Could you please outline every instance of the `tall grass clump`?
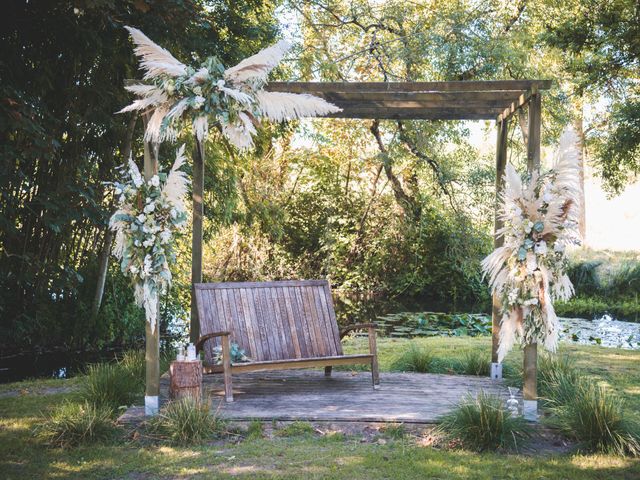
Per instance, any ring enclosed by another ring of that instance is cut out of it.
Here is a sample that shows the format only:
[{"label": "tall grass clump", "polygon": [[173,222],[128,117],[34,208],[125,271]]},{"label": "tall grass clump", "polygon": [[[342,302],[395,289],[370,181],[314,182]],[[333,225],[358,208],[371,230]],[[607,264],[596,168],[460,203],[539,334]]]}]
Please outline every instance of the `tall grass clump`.
[{"label": "tall grass clump", "polygon": [[144,381],[137,377],[129,370],[117,363],[92,364],[87,369],[85,377],[82,379],[78,393],[80,399],[96,406],[116,410],[122,406],[127,406],[134,402],[143,391]]},{"label": "tall grass clump", "polygon": [[581,380],[574,386],[574,394],[572,398],[562,402],[551,403],[550,410],[552,414],[551,423],[566,435],[575,440],[585,451],[600,452],[636,456],[640,455],[640,427],[631,423],[624,415],[624,400],[610,390],[601,385],[597,385],[591,381]]},{"label": "tall grass clump", "polygon": [[490,360],[485,353],[476,350],[472,350],[465,353],[460,362],[460,372],[466,375],[488,376],[490,372]]},{"label": "tall grass clump", "polygon": [[538,366],[538,392],[543,402],[553,406],[563,405],[569,403],[575,398],[577,386],[581,383],[581,377],[580,372],[576,369],[574,360],[569,355],[553,355],[548,354],[540,356]]},{"label": "tall grass clump", "polygon": [[145,381],[145,350],[127,350],[122,354],[118,360],[118,365],[131,376],[141,382]]},{"label": "tall grass clump", "polygon": [[110,409],[96,406],[87,402],[81,403],[65,402],[58,406],[47,416],[42,424],[36,428],[35,434],[51,446],[60,447],[70,447],[109,439],[113,434],[115,430],[111,417],[112,413]]},{"label": "tall grass clump", "polygon": [[188,397],[168,403],[150,423],[151,430],[167,439],[170,443],[178,445],[189,445],[201,443],[214,435],[223,431],[224,424],[211,411],[209,403]]},{"label": "tall grass clump", "polygon": [[415,343],[411,343],[408,347],[392,364],[392,370],[398,371],[426,373],[432,371],[434,360],[433,356],[428,352],[426,348]]},{"label": "tall grass clump", "polygon": [[529,426],[523,418],[519,416],[514,417],[509,414],[501,398],[481,392],[475,397],[469,395],[448,414],[441,419],[440,430],[450,441],[459,441],[464,448],[475,451],[493,451],[498,449],[517,448],[518,441],[523,440],[530,436],[531,430]]}]

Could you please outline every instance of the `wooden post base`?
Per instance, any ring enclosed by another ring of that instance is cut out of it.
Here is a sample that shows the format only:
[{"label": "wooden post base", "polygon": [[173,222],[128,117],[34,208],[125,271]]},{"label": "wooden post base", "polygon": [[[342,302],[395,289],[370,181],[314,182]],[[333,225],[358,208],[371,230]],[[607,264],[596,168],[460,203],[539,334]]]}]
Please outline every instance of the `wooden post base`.
[{"label": "wooden post base", "polygon": [[202,385],[203,367],[200,360],[194,361],[175,361],[170,364],[170,384],[169,395],[172,400],[176,400],[187,397],[193,398],[199,401],[202,396]]}]

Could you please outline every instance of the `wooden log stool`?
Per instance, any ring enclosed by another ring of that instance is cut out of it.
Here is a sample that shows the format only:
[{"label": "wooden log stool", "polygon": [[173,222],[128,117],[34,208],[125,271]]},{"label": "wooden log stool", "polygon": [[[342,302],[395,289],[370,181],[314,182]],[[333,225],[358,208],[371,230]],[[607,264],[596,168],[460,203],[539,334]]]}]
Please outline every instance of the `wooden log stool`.
[{"label": "wooden log stool", "polygon": [[172,400],[176,400],[187,397],[193,398],[199,401],[202,397],[202,386],[203,366],[200,360],[194,361],[175,361],[170,364],[170,382],[169,395]]}]

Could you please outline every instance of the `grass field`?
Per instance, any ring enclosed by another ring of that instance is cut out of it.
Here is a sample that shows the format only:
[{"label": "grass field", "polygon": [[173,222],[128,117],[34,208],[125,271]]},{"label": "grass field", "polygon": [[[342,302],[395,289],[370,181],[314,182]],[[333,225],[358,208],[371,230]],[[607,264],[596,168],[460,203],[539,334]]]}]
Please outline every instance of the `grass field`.
[{"label": "grass field", "polygon": [[[16,383],[0,387],[0,479],[105,478],[145,479],[172,478],[312,478],[383,479],[435,478],[450,479],[640,479],[640,460],[604,455],[585,455],[574,453],[564,455],[530,456],[510,454],[476,454],[454,449],[421,446],[414,438],[389,435],[382,441],[363,442],[359,435],[319,435],[300,428],[266,438],[245,439],[240,434],[197,447],[171,447],[162,443],[141,439],[121,428],[108,443],[71,449],[48,448],[32,433],[47,411],[72,396],[76,380],[48,380]],[[640,402],[640,352],[570,345],[562,350],[574,357],[585,373],[612,387],[626,398],[628,414],[638,418]],[[447,369],[472,348],[488,353],[490,338],[430,338],[418,340],[432,352],[440,368]],[[406,346],[407,340],[382,339],[379,343],[381,367],[389,370],[395,358]],[[508,371],[517,379],[520,352],[513,352],[508,361]],[[349,339],[344,347],[349,351],[364,350],[362,339]]]}]

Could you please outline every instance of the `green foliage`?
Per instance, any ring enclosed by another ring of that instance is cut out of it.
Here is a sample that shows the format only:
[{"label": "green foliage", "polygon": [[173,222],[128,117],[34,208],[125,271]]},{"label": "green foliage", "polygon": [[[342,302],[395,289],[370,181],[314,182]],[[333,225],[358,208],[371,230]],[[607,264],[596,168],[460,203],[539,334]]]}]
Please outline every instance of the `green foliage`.
[{"label": "green foliage", "polygon": [[433,371],[434,358],[428,350],[423,346],[413,342],[408,345],[408,346],[393,362],[391,369],[395,371],[426,373]]},{"label": "green foliage", "polygon": [[618,454],[623,455],[628,454],[636,456],[640,454],[640,441],[639,426],[628,420],[624,412],[624,400],[603,385],[598,385],[594,382],[581,380],[573,384],[573,394],[569,396],[565,393],[558,396],[557,401],[549,408],[553,415],[551,422],[566,435],[576,440],[584,450]]},{"label": "green foliage", "polygon": [[264,423],[258,420],[254,420],[250,422],[248,428],[247,426],[246,437],[248,439],[258,439],[263,438],[264,434]]},{"label": "green foliage", "polygon": [[81,399],[97,407],[116,410],[120,407],[130,405],[143,393],[144,383],[140,377],[141,373],[139,358],[129,358],[125,364],[107,363],[90,365],[80,384],[78,394]]},{"label": "green foliage", "polygon": [[490,360],[489,353],[476,350],[470,350],[464,354],[460,363],[461,374],[462,373],[466,375],[488,376],[490,372]]},{"label": "green foliage", "polygon": [[66,401],[55,408],[35,430],[36,435],[45,441],[48,445],[56,447],[71,447],[106,440],[113,436],[115,429],[111,417],[113,413],[110,409],[94,405],[88,402],[76,403]]},{"label": "green foliage", "polygon": [[[227,1],[135,1],[113,2],[89,0],[77,5],[57,2],[10,2],[4,6],[6,18],[23,20],[4,23],[0,36],[5,52],[0,63],[0,98],[0,136],[3,140],[0,155],[0,308],[5,321],[0,324],[0,347],[4,352],[19,349],[44,349],[60,345],[75,348],[99,348],[105,345],[134,345],[144,333],[141,310],[132,305],[131,290],[113,269],[109,274],[100,315],[92,315],[92,302],[96,291],[97,267],[106,235],[106,221],[112,209],[112,199],[103,182],[114,180],[116,166],[122,164],[130,149],[137,162],[142,155],[142,122],[133,123],[130,115],[113,115],[132,100],[123,87],[125,79],[139,77],[138,63],[123,25],[134,25],[184,60],[192,55],[216,55],[229,66],[273,41],[278,26],[274,17],[275,4],[269,0]],[[173,147],[162,148],[160,158],[164,159]]]},{"label": "green foliage", "polygon": [[285,437],[306,436],[311,435],[316,431],[313,427],[309,422],[301,421],[294,421],[279,429],[274,432],[275,436],[281,437]]},{"label": "green foliage", "polygon": [[161,410],[159,414],[150,421],[150,427],[152,431],[166,438],[170,443],[178,445],[189,445],[198,444],[211,439],[216,435],[224,433],[224,424],[211,410],[209,403],[187,397],[179,400],[170,402]]},{"label": "green foliage", "polygon": [[522,417],[512,417],[506,409],[503,401],[498,397],[481,392],[475,397],[469,396],[458,405],[453,411],[442,418],[440,428],[446,437],[453,441],[460,441],[463,447],[475,451],[493,451],[498,449],[517,448],[518,442],[525,439],[530,435],[531,429]]},{"label": "green foliage", "polygon": [[636,254],[612,254],[608,252],[594,252],[586,250],[578,254],[571,263],[568,274],[576,290],[576,296],[567,302],[558,302],[556,306],[557,313],[562,316],[588,318],[599,317],[607,313],[618,319],[637,322],[640,318],[640,262]]}]

